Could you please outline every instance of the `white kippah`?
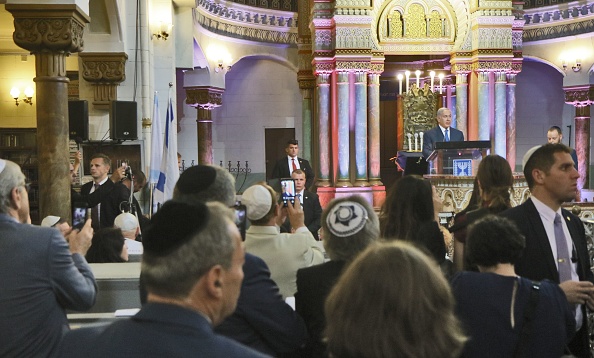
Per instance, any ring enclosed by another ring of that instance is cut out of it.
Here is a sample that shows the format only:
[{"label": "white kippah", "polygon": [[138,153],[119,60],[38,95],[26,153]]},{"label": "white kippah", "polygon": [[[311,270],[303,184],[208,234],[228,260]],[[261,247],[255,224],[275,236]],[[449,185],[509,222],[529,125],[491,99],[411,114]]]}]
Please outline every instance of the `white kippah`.
[{"label": "white kippah", "polygon": [[2,159],[0,159],[0,172],[1,174],[4,169],[6,165],[6,160]]},{"label": "white kippah", "polygon": [[539,145],[531,148],[527,151],[523,157],[522,162],[522,170],[524,169],[527,163],[536,150],[542,147],[543,146]]},{"label": "white kippah", "polygon": [[367,210],[359,203],[351,201],[344,201],[332,208],[326,219],[326,223],[329,231],[334,235],[340,237],[345,237],[353,235],[362,230],[368,218]]}]

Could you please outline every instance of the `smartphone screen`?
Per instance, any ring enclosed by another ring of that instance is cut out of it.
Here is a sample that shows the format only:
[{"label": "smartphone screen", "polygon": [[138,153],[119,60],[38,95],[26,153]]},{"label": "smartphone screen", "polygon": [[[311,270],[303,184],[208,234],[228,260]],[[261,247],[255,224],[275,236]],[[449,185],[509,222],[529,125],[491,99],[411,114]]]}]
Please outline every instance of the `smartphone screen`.
[{"label": "smartphone screen", "polygon": [[293,204],[294,204],[295,194],[295,184],[294,179],[288,178],[285,178],[281,179],[281,195],[283,203],[283,206],[287,206],[287,202],[289,201]]},{"label": "smartphone screen", "polygon": [[235,222],[241,234],[242,240],[243,241],[245,241],[246,231],[246,206],[241,204],[240,202],[233,207],[235,211]]},{"label": "smartphone screen", "polygon": [[80,230],[84,225],[87,219],[87,208],[86,204],[82,203],[78,203],[80,204],[74,204],[73,208],[72,219],[72,226],[74,229],[78,229]]}]

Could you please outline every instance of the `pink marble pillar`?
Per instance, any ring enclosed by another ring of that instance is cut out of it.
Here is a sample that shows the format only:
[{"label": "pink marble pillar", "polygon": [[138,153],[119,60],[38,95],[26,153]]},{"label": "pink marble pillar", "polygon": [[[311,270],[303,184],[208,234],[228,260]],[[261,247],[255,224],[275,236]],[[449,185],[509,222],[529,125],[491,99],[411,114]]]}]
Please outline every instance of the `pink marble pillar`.
[{"label": "pink marble pillar", "polygon": [[578,159],[578,165],[580,176],[578,180],[578,190],[581,191],[581,189],[588,188],[589,184],[589,174],[590,152],[590,106],[586,106],[582,107],[576,107],[575,126],[575,148]]},{"label": "pink marble pillar", "polygon": [[516,161],[516,100],[515,96],[516,84],[516,73],[508,73],[507,76],[506,93],[507,97],[506,126],[506,137],[507,139],[506,158],[510,165],[513,171],[515,171]]}]

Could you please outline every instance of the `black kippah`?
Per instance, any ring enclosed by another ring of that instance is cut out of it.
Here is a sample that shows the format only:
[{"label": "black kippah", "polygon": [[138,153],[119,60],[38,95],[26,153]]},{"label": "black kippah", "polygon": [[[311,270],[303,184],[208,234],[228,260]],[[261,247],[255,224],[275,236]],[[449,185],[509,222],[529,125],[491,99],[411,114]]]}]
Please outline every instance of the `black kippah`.
[{"label": "black kippah", "polygon": [[207,190],[215,180],[216,176],[216,170],[212,166],[202,165],[196,165],[188,168],[181,174],[176,184],[178,191],[183,194],[189,194],[201,192]]},{"label": "black kippah", "polygon": [[156,256],[165,256],[175,249],[188,241],[197,233],[204,229],[209,219],[209,212],[208,208],[205,204],[201,203],[190,204],[176,201],[167,201],[161,208],[152,218],[147,230],[143,234],[143,244],[145,252]]}]

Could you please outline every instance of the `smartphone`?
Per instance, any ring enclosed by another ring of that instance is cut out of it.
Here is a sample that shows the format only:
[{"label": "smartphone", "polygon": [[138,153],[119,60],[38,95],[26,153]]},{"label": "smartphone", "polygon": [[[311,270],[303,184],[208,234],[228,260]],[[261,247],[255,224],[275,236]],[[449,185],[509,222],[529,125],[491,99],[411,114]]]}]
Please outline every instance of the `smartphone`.
[{"label": "smartphone", "polygon": [[246,235],[246,222],[247,218],[246,213],[246,206],[241,204],[239,201],[233,208],[234,208],[235,212],[235,222],[241,234],[242,240],[243,241],[245,241]]},{"label": "smartphone", "polygon": [[294,204],[295,196],[296,192],[294,179],[290,178],[282,178],[280,182],[281,182],[281,195],[283,203],[283,206],[287,206],[288,201],[289,201],[293,204]]},{"label": "smartphone", "polygon": [[89,211],[86,203],[74,203],[73,207],[72,218],[72,228],[81,230],[90,214],[87,212]]}]

